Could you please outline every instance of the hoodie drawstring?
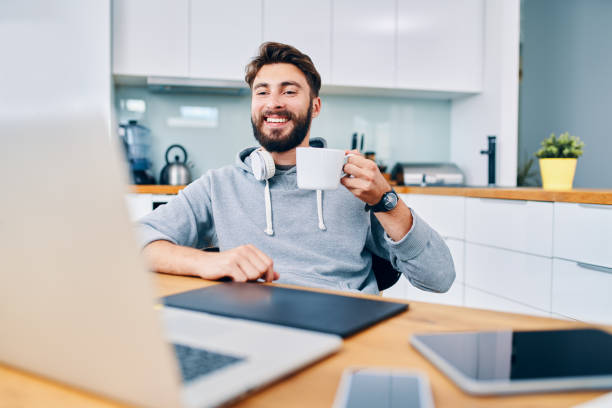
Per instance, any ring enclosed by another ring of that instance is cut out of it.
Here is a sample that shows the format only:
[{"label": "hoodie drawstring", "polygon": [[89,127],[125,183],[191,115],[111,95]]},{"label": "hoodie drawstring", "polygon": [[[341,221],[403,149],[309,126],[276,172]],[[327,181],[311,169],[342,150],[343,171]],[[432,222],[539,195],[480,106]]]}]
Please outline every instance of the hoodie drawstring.
[{"label": "hoodie drawstring", "polygon": [[270,180],[266,179],[266,184],[264,192],[265,196],[265,201],[266,223],[266,229],[264,232],[271,237],[274,233],[272,225],[272,215],[271,202],[269,186],[269,181]]},{"label": "hoodie drawstring", "polygon": [[[269,180],[266,180],[266,183],[264,191],[266,219],[266,228],[264,231],[267,235],[272,236],[274,233],[272,223],[272,217],[271,198],[269,186]],[[323,194],[322,190],[316,190],[317,202],[318,224],[318,228],[323,231],[327,230],[323,219],[322,196]]]},{"label": "hoodie drawstring", "polygon": [[326,230],[326,227],[323,220],[322,201],[322,190],[318,190],[316,191],[317,195],[317,206],[318,218],[319,226],[318,224],[319,229],[323,231]]}]

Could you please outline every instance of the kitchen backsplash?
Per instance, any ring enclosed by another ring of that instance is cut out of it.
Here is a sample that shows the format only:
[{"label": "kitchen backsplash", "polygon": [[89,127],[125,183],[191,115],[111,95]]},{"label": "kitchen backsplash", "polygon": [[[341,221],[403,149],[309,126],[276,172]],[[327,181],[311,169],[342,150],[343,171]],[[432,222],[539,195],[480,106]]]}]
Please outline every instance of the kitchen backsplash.
[{"label": "kitchen backsplash", "polygon": [[[170,93],[154,92],[143,86],[127,86],[117,85],[114,93],[117,118],[119,123],[134,119],[151,130],[152,146],[153,173],[157,180],[165,161],[164,156],[167,146],[178,143],[185,147],[193,164],[192,175],[197,178],[208,170],[233,163],[237,152],[245,147],[256,145],[250,122],[250,95],[226,95],[202,93]],[[346,149],[350,147],[351,135],[355,132],[365,135],[364,150],[375,151],[378,159],[390,166],[399,161],[448,161],[450,156],[450,101],[388,97],[348,96],[321,94],[322,110],[320,116],[312,121],[311,137],[324,137],[330,148]]]}]

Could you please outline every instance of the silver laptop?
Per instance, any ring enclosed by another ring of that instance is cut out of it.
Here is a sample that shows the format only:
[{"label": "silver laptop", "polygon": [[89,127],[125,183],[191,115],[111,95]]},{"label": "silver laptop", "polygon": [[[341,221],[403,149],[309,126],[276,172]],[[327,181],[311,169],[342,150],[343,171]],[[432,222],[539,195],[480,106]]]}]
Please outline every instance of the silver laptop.
[{"label": "silver laptop", "polygon": [[3,157],[0,161],[0,173],[4,175],[0,222],[0,244],[2,259],[0,275],[0,362],[121,401],[150,407],[213,406],[229,402],[340,349],[342,340],[337,336],[168,308],[156,308],[152,276],[142,265],[125,206],[126,177],[117,146],[109,140],[108,128],[102,119],[93,117],[78,121],[71,117],[59,118],[3,122]]}]

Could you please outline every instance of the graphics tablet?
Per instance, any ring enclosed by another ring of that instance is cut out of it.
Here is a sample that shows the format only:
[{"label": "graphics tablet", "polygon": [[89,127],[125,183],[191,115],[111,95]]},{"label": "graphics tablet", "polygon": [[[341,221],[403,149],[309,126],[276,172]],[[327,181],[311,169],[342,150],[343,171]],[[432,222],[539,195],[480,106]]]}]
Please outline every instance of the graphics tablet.
[{"label": "graphics tablet", "polygon": [[612,334],[596,329],[574,329],[570,330],[470,332],[456,333],[414,334],[410,341],[415,348],[467,393],[480,395],[559,391],[586,389],[612,389]]},{"label": "graphics tablet", "polygon": [[344,338],[373,325],[382,320],[404,311],[408,308],[407,304],[353,297],[310,291],[263,285],[256,283],[245,283],[227,282],[162,298],[165,305],[231,317],[293,327],[338,335]]}]

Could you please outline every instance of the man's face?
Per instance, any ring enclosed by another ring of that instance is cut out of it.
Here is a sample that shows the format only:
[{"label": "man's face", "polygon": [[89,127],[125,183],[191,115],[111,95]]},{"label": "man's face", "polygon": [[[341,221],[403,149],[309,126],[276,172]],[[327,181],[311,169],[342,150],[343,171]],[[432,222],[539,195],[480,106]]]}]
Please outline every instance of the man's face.
[{"label": "man's face", "polygon": [[255,137],[264,149],[271,152],[285,152],[301,144],[308,132],[312,118],[317,116],[320,110],[320,101],[319,97],[311,98],[310,89],[305,76],[295,65],[284,63],[264,65],[258,72],[253,82],[251,114],[251,120]]}]

